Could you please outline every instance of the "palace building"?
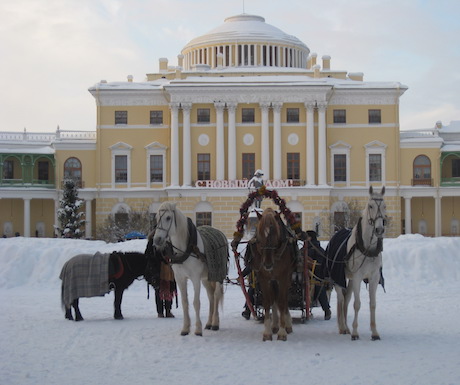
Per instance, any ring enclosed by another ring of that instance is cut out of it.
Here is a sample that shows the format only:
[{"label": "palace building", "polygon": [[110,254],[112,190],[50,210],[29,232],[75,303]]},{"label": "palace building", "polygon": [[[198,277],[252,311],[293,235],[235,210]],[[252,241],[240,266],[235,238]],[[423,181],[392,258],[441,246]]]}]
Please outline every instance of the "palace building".
[{"label": "palace building", "polygon": [[[223,24],[188,43],[177,57],[177,66],[170,66],[165,58],[159,59],[159,73],[147,73],[145,81],[136,81],[129,75],[126,81],[110,82],[102,80],[88,89],[97,107],[96,131],[58,131],[48,133],[0,132],[0,231],[8,237],[18,233],[25,236],[53,237],[63,179],[71,177],[78,182],[80,198],[85,201],[87,237],[97,238],[97,229],[110,214],[147,210],[153,214],[164,200],[172,201],[198,224],[209,224],[222,230],[231,238],[240,215],[239,211],[248,194],[248,183],[257,169],[263,170],[266,187],[275,189],[301,221],[303,230],[316,229],[323,239],[328,239],[336,225],[345,223],[348,215],[367,200],[369,187],[386,187],[386,200],[389,223],[387,236],[394,237],[404,233],[419,233],[431,236],[459,235],[460,205],[460,121],[446,126],[439,122],[431,129],[402,132],[399,122],[399,102],[407,87],[399,82],[368,82],[362,73],[333,69],[331,56],[319,57],[298,39],[269,24],[260,16],[242,14],[225,19]],[[265,199],[261,207],[273,205]]]}]

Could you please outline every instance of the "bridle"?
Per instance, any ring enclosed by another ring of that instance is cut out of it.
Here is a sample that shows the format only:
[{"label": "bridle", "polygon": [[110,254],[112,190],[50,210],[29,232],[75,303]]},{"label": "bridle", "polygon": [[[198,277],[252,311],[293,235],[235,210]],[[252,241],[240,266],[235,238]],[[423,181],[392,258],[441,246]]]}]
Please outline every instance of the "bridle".
[{"label": "bridle", "polygon": [[374,233],[375,231],[375,223],[378,219],[382,219],[384,227],[386,224],[386,216],[383,215],[381,207],[383,202],[383,198],[370,198],[376,203],[377,207],[377,214],[373,219],[369,214],[370,214],[369,209],[369,204],[367,208],[369,220],[368,221],[369,225],[374,227]]}]

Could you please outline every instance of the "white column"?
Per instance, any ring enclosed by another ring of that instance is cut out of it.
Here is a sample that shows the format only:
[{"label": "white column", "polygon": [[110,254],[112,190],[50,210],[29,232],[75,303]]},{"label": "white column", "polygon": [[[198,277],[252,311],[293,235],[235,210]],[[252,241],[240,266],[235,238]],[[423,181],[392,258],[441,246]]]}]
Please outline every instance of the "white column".
[{"label": "white column", "polygon": [[405,234],[410,234],[412,233],[411,224],[411,198],[409,197],[405,197]]},{"label": "white column", "polygon": [[181,107],[183,112],[183,186],[190,186],[192,181],[191,174],[192,163],[191,154],[191,140],[190,117],[190,112],[192,105],[191,103],[181,103]]},{"label": "white column", "polygon": [[227,150],[228,156],[228,180],[236,180],[236,119],[236,111],[237,103],[227,103],[228,117],[228,146]]},{"label": "white column", "polygon": [[225,180],[225,154],[224,121],[224,117],[223,115],[224,111],[225,103],[221,102],[214,103],[216,110],[216,180]]},{"label": "white column", "polygon": [[327,152],[326,143],[326,113],[327,103],[318,103],[318,185],[327,185],[326,170],[326,156]]},{"label": "white column", "polygon": [[85,238],[92,238],[92,199],[85,199]]},{"label": "white column", "polygon": [[268,117],[270,103],[260,103],[261,113],[262,111],[261,118],[261,165],[264,172],[264,179],[270,179],[271,176],[270,171],[270,161],[269,132],[269,115]]},{"label": "white column", "polygon": [[170,150],[171,158],[171,186],[179,186],[179,124],[178,118],[179,112],[179,103],[170,103],[171,115],[171,152]]},{"label": "white column", "polygon": [[315,185],[315,144],[314,121],[314,104],[310,102],[309,103],[305,103],[306,113],[306,157],[307,185]]},{"label": "white column", "polygon": [[278,180],[282,179],[282,150],[281,119],[281,111],[282,105],[281,101],[276,103],[272,103],[273,111],[273,179]]},{"label": "white column", "polygon": [[24,227],[23,236],[26,237],[30,237],[30,205],[31,199],[29,198],[23,198],[24,204]]},{"label": "white column", "polygon": [[441,208],[441,196],[436,196],[435,199],[435,236],[438,237],[442,236],[442,227]]}]

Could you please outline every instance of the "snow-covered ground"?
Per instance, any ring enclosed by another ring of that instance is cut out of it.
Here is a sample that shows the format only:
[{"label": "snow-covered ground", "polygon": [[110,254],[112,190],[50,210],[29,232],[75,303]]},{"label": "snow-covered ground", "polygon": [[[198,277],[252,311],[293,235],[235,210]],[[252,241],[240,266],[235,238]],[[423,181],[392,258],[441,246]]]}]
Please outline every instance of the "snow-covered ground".
[{"label": "snow-covered ground", "polygon": [[[79,301],[85,322],[73,322],[65,320],[60,304],[60,270],[66,260],[78,253],[108,252],[113,250],[144,251],[146,240],[138,240],[115,244],[94,241],[22,238],[0,239],[0,381],[1,385],[18,384],[169,384],[205,385],[270,384],[460,384],[460,283],[460,238],[425,238],[419,235],[408,235],[384,241],[384,273],[386,281],[386,293],[379,287],[377,297],[377,324],[382,340],[370,341],[368,300],[364,285],[362,289],[363,302],[360,314],[360,341],[353,341],[337,332],[335,312],[336,294],[331,299],[333,314],[331,321],[324,321],[321,309],[313,308],[313,319],[304,324],[294,322],[294,331],[286,341],[262,342],[262,324],[241,318],[243,296],[239,287],[227,284],[220,332],[204,331],[203,338],[192,335],[181,337],[182,308],[174,309],[176,319],[160,319],[156,317],[153,293],[148,301],[145,281],[136,281],[125,293],[122,308],[125,319],[120,321],[113,320],[113,294]],[[202,296],[202,318],[207,316],[206,298]],[[230,277],[237,277],[232,259]]]}]

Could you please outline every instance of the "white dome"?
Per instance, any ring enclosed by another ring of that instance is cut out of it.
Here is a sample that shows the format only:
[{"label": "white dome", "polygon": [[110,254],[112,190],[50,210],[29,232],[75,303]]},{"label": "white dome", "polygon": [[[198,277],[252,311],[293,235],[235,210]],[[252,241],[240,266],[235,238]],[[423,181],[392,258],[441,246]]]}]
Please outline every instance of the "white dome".
[{"label": "white dome", "polygon": [[280,44],[286,46],[292,46],[303,51],[308,55],[309,51],[307,46],[294,36],[285,33],[279,29],[269,24],[265,23],[265,19],[261,16],[245,14],[238,15],[226,18],[223,24],[217,27],[205,34],[192,40],[186,45],[182,51],[183,53],[198,46],[240,42],[256,42],[274,44]]}]

